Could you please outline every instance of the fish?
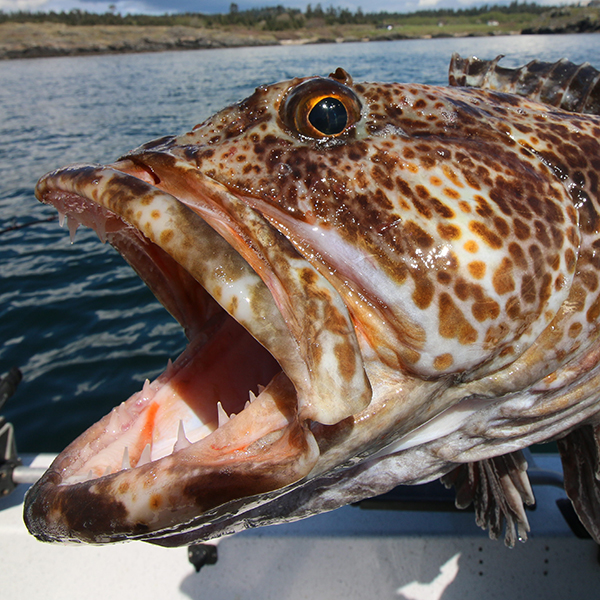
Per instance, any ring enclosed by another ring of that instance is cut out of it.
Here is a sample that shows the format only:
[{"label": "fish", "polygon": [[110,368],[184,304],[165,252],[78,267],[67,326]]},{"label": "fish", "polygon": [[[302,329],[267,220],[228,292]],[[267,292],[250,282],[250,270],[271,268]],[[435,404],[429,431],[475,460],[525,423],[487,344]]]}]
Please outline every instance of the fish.
[{"label": "fish", "polygon": [[477,523],[510,546],[530,531],[524,506],[535,502],[522,451],[532,445],[556,440],[564,462],[566,489],[582,522],[596,541],[600,541],[600,494],[598,454],[600,439],[600,343],[599,216],[600,132],[598,71],[564,64],[505,69],[497,62],[452,56],[448,86],[357,82],[341,67],[328,76],[308,76],[259,87],[250,97],[226,108],[184,133],[150,141],[107,165],[77,163],[42,176],[36,187],[37,199],[56,208],[73,236],[79,225],[90,227],[116,248],[185,331],[189,346],[166,370],[73,441],[26,494],[23,517],[30,532],[42,541],[101,544],[138,540],[175,547],[260,526],[295,521],[407,485],[437,480],[456,489],[458,506],[475,505]]}]

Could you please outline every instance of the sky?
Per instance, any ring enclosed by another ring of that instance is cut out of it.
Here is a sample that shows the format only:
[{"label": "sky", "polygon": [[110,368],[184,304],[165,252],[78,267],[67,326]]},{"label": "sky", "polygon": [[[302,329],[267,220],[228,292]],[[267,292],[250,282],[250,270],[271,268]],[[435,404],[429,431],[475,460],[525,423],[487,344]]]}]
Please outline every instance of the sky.
[{"label": "sky", "polygon": [[[0,0],[0,11],[9,12],[20,10],[29,11],[69,11],[75,9],[103,13],[108,11],[110,5],[114,5],[118,13],[125,14],[131,13],[158,14],[182,12],[227,13],[232,0],[115,0],[111,1],[89,0]],[[507,0],[368,0],[320,0],[323,8],[331,6],[345,8],[355,11],[360,8],[365,12],[407,12],[424,9],[447,8],[464,8],[469,6],[485,4],[506,3]],[[235,0],[240,10],[270,6],[282,5],[289,8],[298,8],[304,10],[309,2],[315,7],[319,0],[247,0]],[[568,0],[535,0],[538,5],[555,5],[569,3]]]}]

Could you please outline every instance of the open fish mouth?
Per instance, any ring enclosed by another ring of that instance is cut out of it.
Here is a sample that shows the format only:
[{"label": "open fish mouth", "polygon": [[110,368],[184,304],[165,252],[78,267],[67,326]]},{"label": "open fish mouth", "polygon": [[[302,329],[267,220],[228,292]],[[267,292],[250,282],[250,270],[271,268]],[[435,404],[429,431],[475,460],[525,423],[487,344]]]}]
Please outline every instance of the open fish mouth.
[{"label": "open fish mouth", "polygon": [[53,205],[67,222],[72,236],[79,225],[91,227],[122,254],[156,296],[184,328],[190,343],[184,352],[159,376],[84,433],[64,451],[30,493],[25,518],[32,533],[46,541],[71,539],[99,543],[167,531],[231,500],[280,489],[309,475],[319,460],[319,446],[311,430],[312,423],[336,424],[368,405],[371,391],[348,310],[333,287],[258,213],[227,188],[177,162],[166,150],[171,142],[162,140],[162,151],[141,149],[110,166],[79,165],[52,172],[39,181],[35,194],[43,202]]}]

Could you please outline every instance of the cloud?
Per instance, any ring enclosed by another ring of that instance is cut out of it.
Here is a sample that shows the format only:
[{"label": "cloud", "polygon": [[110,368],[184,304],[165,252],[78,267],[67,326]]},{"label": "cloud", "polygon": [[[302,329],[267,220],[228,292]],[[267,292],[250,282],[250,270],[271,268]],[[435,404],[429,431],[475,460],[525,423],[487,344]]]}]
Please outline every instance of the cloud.
[{"label": "cloud", "polygon": [[38,10],[44,5],[48,3],[47,0],[0,0],[0,10],[7,12],[20,11],[31,11]]},{"label": "cloud", "polygon": [[[158,14],[182,12],[219,13],[228,13],[231,0],[91,0],[0,0],[0,10],[5,12],[22,11],[68,11],[76,9],[100,13],[108,12],[111,5],[115,5],[118,13],[125,14]],[[314,7],[319,1],[324,8],[331,6],[347,8],[355,12],[360,7],[365,12],[407,12],[421,9],[452,8],[456,9],[485,4],[508,3],[509,0],[376,0],[369,2],[362,0],[235,0],[240,10],[280,5],[290,8],[297,8],[304,10],[310,2]],[[536,0],[539,5],[555,5],[562,0]]]},{"label": "cloud", "polygon": [[[156,14],[163,14],[167,12],[179,12],[179,5],[186,2],[170,2],[166,0],[150,2],[143,0],[107,0],[103,1],[93,0],[0,0],[0,10],[6,12],[25,11],[34,12],[38,11],[47,12],[53,11],[58,12],[68,12],[75,9],[83,10],[88,12],[101,13],[109,12],[109,6],[114,5],[121,14],[133,13]],[[187,2],[196,6],[194,10],[198,11],[198,5],[203,2]],[[174,6],[178,7],[173,10]]]}]

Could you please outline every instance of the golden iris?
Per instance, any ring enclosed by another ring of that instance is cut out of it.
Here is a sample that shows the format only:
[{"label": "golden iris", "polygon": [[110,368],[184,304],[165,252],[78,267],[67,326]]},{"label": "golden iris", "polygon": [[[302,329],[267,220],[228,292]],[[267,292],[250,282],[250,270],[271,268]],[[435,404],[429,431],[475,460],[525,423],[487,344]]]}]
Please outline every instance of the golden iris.
[{"label": "golden iris", "polygon": [[336,137],[342,134],[357,122],[360,117],[361,106],[357,97],[350,88],[332,79],[318,78],[311,78],[294,87],[287,95],[280,108],[280,116],[287,127],[294,132],[309,137],[319,139]]}]

